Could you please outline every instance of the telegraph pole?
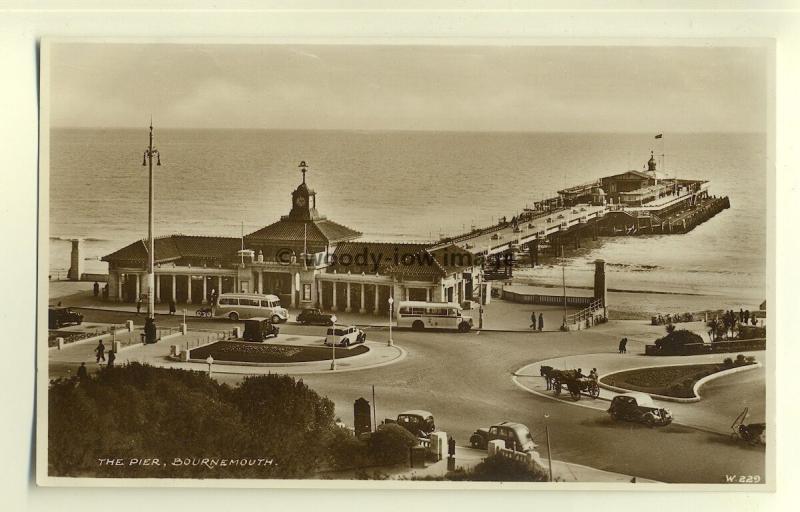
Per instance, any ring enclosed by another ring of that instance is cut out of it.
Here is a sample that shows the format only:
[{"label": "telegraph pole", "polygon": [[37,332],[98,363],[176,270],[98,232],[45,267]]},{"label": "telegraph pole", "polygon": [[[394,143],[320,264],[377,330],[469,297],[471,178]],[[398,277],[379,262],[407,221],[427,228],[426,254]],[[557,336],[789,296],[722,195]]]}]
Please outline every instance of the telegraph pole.
[{"label": "telegraph pole", "polygon": [[153,157],[156,157],[156,165],[161,166],[159,150],[153,147],[153,126],[151,117],[149,136],[149,143],[148,147],[144,152],[142,166],[149,166],[149,181],[148,244],[147,287],[148,302],[147,307],[147,317],[145,323],[145,341],[148,343],[156,343],[156,331],[154,315],[154,293],[155,287],[154,264],[154,188],[153,165]]}]

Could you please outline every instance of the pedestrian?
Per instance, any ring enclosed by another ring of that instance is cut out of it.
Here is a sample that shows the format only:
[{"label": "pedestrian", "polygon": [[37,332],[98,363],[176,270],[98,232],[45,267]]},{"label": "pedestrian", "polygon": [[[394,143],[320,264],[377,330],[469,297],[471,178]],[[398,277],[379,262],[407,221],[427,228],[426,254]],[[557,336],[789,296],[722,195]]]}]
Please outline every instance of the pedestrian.
[{"label": "pedestrian", "polygon": [[169,313],[170,315],[174,315],[176,311],[176,304],[174,300],[174,299],[171,298],[169,301]]},{"label": "pedestrian", "polygon": [[740,308],[739,315],[738,314],[739,322],[740,324],[744,322],[744,312],[742,308]]},{"label": "pedestrian", "polygon": [[108,353],[108,358],[107,367],[110,368],[114,367],[114,363],[116,358],[115,353],[115,351],[111,350]]},{"label": "pedestrian", "polygon": [[578,378],[582,378],[586,377],[582,374],[582,368],[578,368],[577,371],[576,377]]},{"label": "pedestrian", "polygon": [[754,313],[751,318],[751,322],[752,326],[756,326],[757,324],[757,319]]},{"label": "pedestrian", "polygon": [[535,311],[531,313],[531,323],[529,327],[533,329],[535,331],[537,327],[537,317]]},{"label": "pedestrian", "polygon": [[591,372],[590,370],[589,378],[596,381],[598,380],[598,373],[596,368],[592,368]]},{"label": "pedestrian", "polygon": [[749,323],[750,319],[750,313],[749,309],[744,311],[744,325],[746,325]]},{"label": "pedestrian", "polygon": [[141,310],[141,307],[142,303],[141,298],[139,298],[136,303],[136,311],[137,315],[139,315]]},{"label": "pedestrian", "polygon": [[622,351],[625,355],[627,352],[627,345],[628,341],[627,337],[623,337],[622,342]]},{"label": "pedestrian", "polygon": [[98,282],[94,282],[93,287],[93,293],[94,297],[98,297],[100,290],[99,284]]},{"label": "pedestrian", "polygon": [[538,328],[539,332],[543,331],[544,325],[544,320],[543,315],[544,314],[540,313],[538,319]]},{"label": "pedestrian", "polygon": [[106,361],[105,354],[105,347],[103,343],[102,338],[95,349],[96,357],[96,361],[98,365],[101,360],[105,362]]},{"label": "pedestrian", "polygon": [[77,371],[77,377],[78,377],[80,381],[82,381],[88,378],[88,372],[84,362],[81,362],[81,364]]},{"label": "pedestrian", "polygon": [[103,286],[102,295],[103,299],[106,300],[108,299],[108,294],[109,290],[108,288],[108,284],[106,284]]}]

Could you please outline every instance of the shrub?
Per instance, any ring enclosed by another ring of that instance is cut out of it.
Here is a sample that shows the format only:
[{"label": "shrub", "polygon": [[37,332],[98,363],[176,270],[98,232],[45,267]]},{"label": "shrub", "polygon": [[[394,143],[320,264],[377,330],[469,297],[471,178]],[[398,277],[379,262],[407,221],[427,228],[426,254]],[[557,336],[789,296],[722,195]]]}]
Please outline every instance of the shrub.
[{"label": "shrub", "polygon": [[747,356],[746,359],[746,363],[749,364],[755,364],[756,362],[756,360],[754,356]]},{"label": "shrub", "polygon": [[676,328],[674,324],[670,323],[666,325],[666,331],[669,335],[670,334],[674,332]]},{"label": "shrub", "polygon": [[655,344],[660,353],[667,355],[679,355],[684,353],[684,345],[698,343],[703,343],[702,337],[690,331],[683,329],[679,330],[675,330],[662,338],[656,340]]},{"label": "shrub", "polygon": [[[48,440],[49,474],[53,476],[213,478],[282,478],[310,476],[327,454],[327,443],[334,434],[333,404],[291,377],[271,375],[248,378],[235,388],[216,382],[204,372],[162,369],[136,363],[103,370],[81,381],[73,378],[53,381],[49,389]],[[171,465],[173,459],[216,458],[224,459],[273,459],[273,465],[231,466],[210,468],[200,465]],[[164,466],[98,466],[97,459],[110,457],[126,459],[148,457],[158,457]]]},{"label": "shrub", "polygon": [[379,465],[397,464],[408,460],[409,448],[418,444],[418,439],[404,428],[395,424],[387,424],[379,427],[370,437],[368,443],[368,447],[370,458],[374,464]]},{"label": "shrub", "polygon": [[734,363],[733,364],[733,360],[729,357],[726,357],[723,361],[723,365],[728,368],[732,367]]},{"label": "shrub", "polygon": [[740,325],[738,332],[738,339],[742,340],[766,338],[766,327]]},{"label": "shrub", "polygon": [[485,459],[469,471],[461,472],[448,473],[447,479],[457,480],[482,481],[521,482],[544,481],[548,481],[548,475],[542,468],[535,466],[532,468],[525,463],[517,460],[513,460],[499,455],[495,455]]},{"label": "shrub", "polygon": [[372,465],[368,448],[367,443],[357,438],[351,430],[339,427],[334,431],[329,443],[329,447],[328,452],[330,456],[330,465],[337,470],[364,467]]}]

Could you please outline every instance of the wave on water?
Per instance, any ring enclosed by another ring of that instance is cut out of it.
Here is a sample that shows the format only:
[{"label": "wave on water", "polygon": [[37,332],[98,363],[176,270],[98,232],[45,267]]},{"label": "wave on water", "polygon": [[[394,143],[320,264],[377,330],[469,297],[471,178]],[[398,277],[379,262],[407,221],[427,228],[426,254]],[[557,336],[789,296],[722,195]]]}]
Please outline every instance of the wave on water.
[{"label": "wave on water", "polygon": [[658,265],[636,264],[614,263],[607,263],[607,267],[617,269],[621,269],[625,271],[640,272],[644,272],[656,270],[663,268]]}]

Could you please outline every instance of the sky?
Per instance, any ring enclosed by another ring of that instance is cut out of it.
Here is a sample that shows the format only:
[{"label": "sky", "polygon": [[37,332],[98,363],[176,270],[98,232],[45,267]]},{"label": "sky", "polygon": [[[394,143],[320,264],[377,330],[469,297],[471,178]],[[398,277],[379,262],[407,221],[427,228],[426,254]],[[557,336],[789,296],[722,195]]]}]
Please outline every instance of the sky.
[{"label": "sky", "polygon": [[51,127],[147,127],[151,114],[159,128],[219,128],[588,132],[766,132],[767,108],[766,49],[757,47],[437,46],[315,45],[244,45],[54,43],[51,55]]}]

